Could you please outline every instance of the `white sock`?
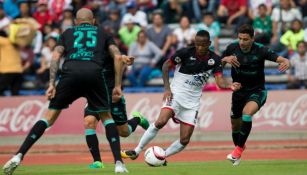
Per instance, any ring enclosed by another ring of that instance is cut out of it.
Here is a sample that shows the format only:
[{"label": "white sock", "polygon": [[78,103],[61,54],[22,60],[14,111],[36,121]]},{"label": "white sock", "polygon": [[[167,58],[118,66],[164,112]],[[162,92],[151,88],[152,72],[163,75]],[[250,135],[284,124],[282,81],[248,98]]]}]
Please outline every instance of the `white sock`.
[{"label": "white sock", "polygon": [[135,149],[136,154],[138,155],[144,148],[157,134],[159,130],[159,129],[155,127],[154,123],[149,126],[149,127],[145,132],[141,138],[139,143],[137,147]]},{"label": "white sock", "polygon": [[168,157],[177,153],[181,151],[185,148],[185,145],[182,145],[180,142],[180,140],[177,140],[171,144],[166,150],[166,157]]}]

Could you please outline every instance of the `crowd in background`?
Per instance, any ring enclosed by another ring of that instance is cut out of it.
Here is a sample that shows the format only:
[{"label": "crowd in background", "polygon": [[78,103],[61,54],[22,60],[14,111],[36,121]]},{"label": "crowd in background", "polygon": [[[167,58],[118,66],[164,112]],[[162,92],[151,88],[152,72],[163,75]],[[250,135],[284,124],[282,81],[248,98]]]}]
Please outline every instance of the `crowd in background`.
[{"label": "crowd in background", "polygon": [[192,44],[194,36],[198,30],[204,29],[209,31],[212,43],[210,49],[220,55],[222,51],[219,42],[221,38],[221,29],[233,30],[233,35],[240,24],[251,23],[255,29],[255,40],[269,47],[277,53],[290,59],[293,67],[289,74],[288,88],[299,88],[303,85],[307,88],[307,56],[306,52],[307,32],[307,0],[172,0],[37,0],[0,0],[0,95],[7,89],[12,89],[12,95],[18,95],[25,77],[34,77],[34,89],[44,89],[48,83],[51,54],[56,45],[57,38],[66,29],[74,25],[74,16],[77,10],[83,7],[91,9],[95,15],[97,25],[101,26],[108,32],[113,34],[114,38],[122,52],[136,58],[134,65],[127,68],[125,75],[131,87],[144,87],[150,79],[161,76],[161,64],[177,50]]}]

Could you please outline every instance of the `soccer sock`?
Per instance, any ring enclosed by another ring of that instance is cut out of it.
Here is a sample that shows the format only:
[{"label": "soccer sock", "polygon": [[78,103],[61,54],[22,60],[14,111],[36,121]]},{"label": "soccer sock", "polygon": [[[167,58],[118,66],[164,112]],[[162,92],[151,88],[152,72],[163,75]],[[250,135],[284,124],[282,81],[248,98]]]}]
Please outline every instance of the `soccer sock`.
[{"label": "soccer sock", "polygon": [[97,139],[96,131],[93,129],[86,129],[85,132],[86,141],[88,146],[89,150],[90,151],[93,158],[94,162],[96,161],[100,161],[101,163],[101,160],[99,146],[98,137]]},{"label": "soccer sock", "polygon": [[142,151],[147,144],[156,136],[159,130],[154,124],[154,123],[149,126],[149,127],[145,132],[141,138],[139,143],[137,147],[135,148],[135,152],[138,154]]},{"label": "soccer sock", "polygon": [[106,136],[109,142],[113,155],[115,161],[113,162],[119,161],[123,162],[120,153],[120,141],[118,132],[114,120],[110,119],[106,119],[108,120],[105,120],[103,124],[104,124],[106,133]]},{"label": "soccer sock", "polygon": [[245,144],[250,133],[252,126],[252,116],[244,114],[242,117],[242,125],[240,129],[239,137],[237,145],[238,146],[242,148]]},{"label": "soccer sock", "polygon": [[49,126],[48,121],[46,119],[42,119],[38,121],[37,121],[30,131],[25,140],[16,154],[20,153],[24,156],[36,141],[42,136],[44,132]]},{"label": "soccer sock", "polygon": [[137,126],[140,122],[140,118],[138,117],[133,117],[132,119],[128,120],[128,125],[130,129],[131,127],[131,129],[130,132],[131,130],[130,134],[135,131],[135,130],[137,127]]},{"label": "soccer sock", "polygon": [[239,136],[240,131],[232,131],[232,137],[234,145],[237,146],[238,142]]},{"label": "soccer sock", "polygon": [[180,140],[177,140],[171,144],[166,150],[165,153],[166,151],[166,155],[164,156],[168,157],[177,153],[181,151],[185,148],[185,145],[182,145],[180,142]]}]

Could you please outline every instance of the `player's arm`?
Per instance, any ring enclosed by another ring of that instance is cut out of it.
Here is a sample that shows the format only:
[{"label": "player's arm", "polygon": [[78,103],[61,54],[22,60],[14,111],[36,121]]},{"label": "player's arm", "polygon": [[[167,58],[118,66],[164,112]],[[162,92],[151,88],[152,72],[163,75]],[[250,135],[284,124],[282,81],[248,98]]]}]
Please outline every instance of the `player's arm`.
[{"label": "player's arm", "polygon": [[278,56],[276,60],[276,61],[279,65],[278,70],[282,72],[284,72],[290,68],[290,61],[288,59],[281,56]]},{"label": "player's arm", "polygon": [[59,45],[57,46],[56,46],[52,54],[52,58],[50,66],[50,73],[49,86],[46,92],[46,95],[48,99],[52,99],[55,95],[55,85],[56,77],[59,67],[60,58],[61,58],[64,52],[64,47]]},{"label": "player's arm", "polygon": [[215,76],[216,85],[217,84],[219,88],[224,89],[231,89],[232,91],[236,91],[240,89],[241,88],[241,84],[237,82],[229,83],[224,79],[222,73],[220,72],[221,73],[217,73],[213,76]]},{"label": "player's arm", "polygon": [[112,57],[114,61],[115,75],[115,86],[119,86],[120,88],[122,81],[121,83],[122,79],[122,74],[121,74],[124,64],[122,61],[122,58],[121,53],[116,45],[113,44],[109,46],[109,52]]},{"label": "player's arm", "polygon": [[167,59],[164,63],[162,67],[162,73],[163,77],[164,89],[165,90],[164,93],[163,100],[166,100],[167,98],[171,98],[172,95],[171,92],[169,78],[169,70],[172,65],[173,65],[171,59]]},{"label": "player's arm", "polygon": [[233,49],[232,45],[228,45],[230,46],[227,46],[226,50],[223,52],[221,58],[222,58],[221,61],[222,67],[223,67],[228,63],[232,65],[234,67],[240,67],[240,64],[236,56],[232,55],[232,51]]}]

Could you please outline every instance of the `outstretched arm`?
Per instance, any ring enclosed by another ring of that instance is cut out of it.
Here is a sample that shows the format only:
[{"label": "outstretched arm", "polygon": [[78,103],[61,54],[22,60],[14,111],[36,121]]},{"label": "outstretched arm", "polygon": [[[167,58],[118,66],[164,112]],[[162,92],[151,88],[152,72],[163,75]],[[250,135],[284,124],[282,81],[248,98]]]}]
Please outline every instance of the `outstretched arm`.
[{"label": "outstretched arm", "polygon": [[215,74],[215,78],[216,84],[217,84],[219,88],[224,89],[230,89],[234,91],[236,91],[240,89],[241,88],[241,84],[237,82],[229,83],[223,78],[222,74],[217,74],[216,76]]}]

